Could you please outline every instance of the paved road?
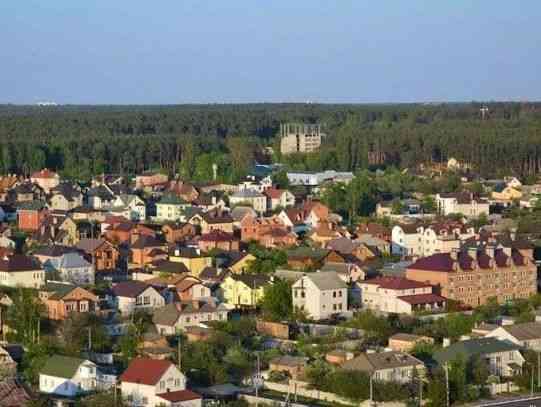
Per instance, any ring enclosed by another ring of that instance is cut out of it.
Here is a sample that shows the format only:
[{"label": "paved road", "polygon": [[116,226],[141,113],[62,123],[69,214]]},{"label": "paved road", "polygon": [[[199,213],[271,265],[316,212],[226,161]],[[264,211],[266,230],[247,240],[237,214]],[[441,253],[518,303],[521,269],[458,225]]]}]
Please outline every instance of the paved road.
[{"label": "paved road", "polygon": [[475,407],[541,407],[541,396],[538,395],[532,398],[528,397],[521,397],[513,398],[502,400],[486,402],[474,404]]}]

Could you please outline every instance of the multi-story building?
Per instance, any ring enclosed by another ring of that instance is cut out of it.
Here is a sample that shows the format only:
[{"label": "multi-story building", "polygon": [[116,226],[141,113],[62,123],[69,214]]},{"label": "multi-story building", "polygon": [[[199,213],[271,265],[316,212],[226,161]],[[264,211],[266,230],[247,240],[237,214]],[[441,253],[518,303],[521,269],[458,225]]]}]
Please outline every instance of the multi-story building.
[{"label": "multi-story building", "polygon": [[405,353],[392,351],[377,353],[363,353],[356,357],[347,361],[342,365],[342,369],[346,370],[363,372],[373,377],[375,380],[387,382],[409,383],[414,376],[414,372],[420,375],[424,375],[425,367],[422,361],[412,356]]},{"label": "multi-story building", "polygon": [[408,279],[429,283],[439,287],[440,294],[445,297],[473,307],[485,304],[489,298],[496,298],[499,303],[503,303],[509,300],[528,297],[537,292],[537,270],[533,257],[533,249],[527,245],[517,241],[508,246],[497,245],[497,246],[472,247],[466,250],[439,253],[419,259],[407,268],[406,275]]},{"label": "multi-story building", "polygon": [[481,198],[470,192],[461,192],[459,193],[444,193],[436,195],[436,202],[438,210],[440,214],[446,216],[450,214],[461,214],[468,218],[476,218],[482,215],[489,215],[489,203],[487,199]]},{"label": "multi-story building", "polygon": [[393,254],[403,256],[429,256],[436,253],[447,253],[460,248],[462,242],[475,236],[475,229],[464,225],[458,222],[439,222],[430,224],[414,223],[399,224],[394,226],[392,230],[392,242],[391,249]]},{"label": "multi-story building", "polygon": [[383,312],[405,314],[411,314],[416,311],[437,310],[443,310],[446,303],[446,299],[438,295],[433,293],[433,287],[428,283],[410,280],[398,277],[379,277],[362,281],[357,281],[360,292],[362,308],[365,308]]},{"label": "multi-story building", "polygon": [[280,149],[282,154],[305,153],[314,152],[318,150],[321,144],[321,133],[319,124],[284,123],[280,127],[280,132],[281,142]]},{"label": "multi-story building", "polygon": [[329,271],[323,272],[307,273],[292,285],[293,305],[296,309],[306,311],[309,317],[315,320],[320,320],[329,318],[337,314],[347,311],[348,307],[348,289],[346,284],[339,276],[336,272]]},{"label": "multi-story building", "polygon": [[248,206],[252,207],[255,211],[261,214],[267,211],[267,197],[261,193],[255,190],[251,189],[243,189],[231,195],[229,199],[231,206],[240,205]]}]

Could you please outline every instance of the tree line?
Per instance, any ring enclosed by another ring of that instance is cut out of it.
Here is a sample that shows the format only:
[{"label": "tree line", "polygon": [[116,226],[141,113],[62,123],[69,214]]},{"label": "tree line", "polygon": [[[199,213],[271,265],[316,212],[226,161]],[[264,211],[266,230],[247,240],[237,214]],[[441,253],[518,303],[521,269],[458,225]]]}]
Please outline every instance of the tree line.
[{"label": "tree line", "polygon": [[[354,171],[384,167],[411,168],[420,164],[443,163],[452,156],[484,176],[497,176],[512,173],[523,177],[537,175],[541,170],[541,103],[487,103],[488,111],[483,119],[480,109],[485,105],[473,102],[449,104],[327,105],[309,104],[182,105],[176,106],[55,106],[48,107],[0,105],[0,171],[4,173],[27,173],[45,166],[58,170],[68,177],[84,179],[95,173],[133,174],[149,170],[160,170],[197,180],[209,180],[212,176],[212,163],[218,164],[220,178],[239,178],[245,174],[254,158],[261,162],[276,160],[284,162],[293,169],[308,170],[336,169]],[[289,121],[320,123],[326,135],[319,153],[280,157],[278,134],[280,123]],[[274,147],[274,157],[268,156],[266,147]]]}]

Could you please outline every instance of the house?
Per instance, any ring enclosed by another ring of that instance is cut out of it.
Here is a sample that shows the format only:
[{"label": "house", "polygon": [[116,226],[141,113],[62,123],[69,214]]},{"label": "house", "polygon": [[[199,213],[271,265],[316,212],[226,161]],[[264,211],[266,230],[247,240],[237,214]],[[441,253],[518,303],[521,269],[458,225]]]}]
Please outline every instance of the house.
[{"label": "house", "polygon": [[437,194],[435,198],[438,210],[441,215],[446,216],[450,214],[461,214],[468,218],[476,218],[482,215],[489,216],[489,201],[469,192],[461,192],[459,193],[445,193]]},{"label": "house", "polygon": [[48,210],[44,202],[35,200],[36,201],[29,201],[21,202],[17,204],[17,220],[18,228],[23,231],[29,232],[33,232],[38,230],[42,222],[46,217],[48,213]]},{"label": "house", "polygon": [[181,242],[191,238],[196,235],[196,231],[195,226],[189,223],[166,223],[162,228],[162,232],[164,236],[167,243],[172,244]]},{"label": "house", "polygon": [[189,301],[196,300],[207,299],[211,297],[211,289],[207,285],[203,284],[203,281],[196,277],[190,275],[182,276],[174,282],[174,288],[178,297],[182,301]]},{"label": "house", "polygon": [[417,311],[431,311],[444,310],[446,303],[446,299],[441,296],[434,293],[432,285],[428,283],[421,282],[399,277],[378,277],[375,278],[357,282],[360,292],[360,302],[363,308],[384,312],[402,314],[411,314]]},{"label": "house", "polygon": [[334,272],[316,272],[312,273],[307,273],[292,286],[293,306],[294,308],[305,311],[309,317],[315,320],[321,320],[326,319],[348,310],[348,288],[345,282]]},{"label": "house", "polygon": [[289,227],[285,225],[279,217],[273,216],[274,217],[262,218],[245,217],[240,224],[241,232],[241,240],[244,242],[256,241],[263,246],[269,248],[285,247],[295,245],[297,241],[297,235],[291,231]]},{"label": "house", "polygon": [[89,207],[93,209],[105,209],[110,208],[113,204],[115,200],[115,194],[110,187],[105,184],[100,184],[99,186],[88,189],[86,193],[86,199]]},{"label": "house", "polygon": [[214,230],[206,234],[201,235],[197,241],[199,249],[203,251],[209,251],[213,249],[218,249],[228,251],[239,251],[239,246],[240,240],[232,234],[224,232],[220,230]]},{"label": "house", "polygon": [[140,174],[136,176],[135,185],[136,190],[146,190],[151,189],[157,186],[165,185],[168,181],[168,175],[164,174],[152,172],[145,172],[147,173]]},{"label": "house", "polygon": [[500,326],[485,335],[487,337],[493,337],[501,340],[510,342],[520,346],[526,349],[531,349],[537,352],[541,352],[541,323],[535,322],[527,322],[529,323],[524,323]]},{"label": "house", "polygon": [[307,358],[303,357],[298,357],[286,355],[282,356],[276,357],[269,361],[269,370],[271,371],[285,373],[289,377],[295,380],[302,379],[304,375],[307,365]]},{"label": "house", "polygon": [[17,363],[12,356],[6,347],[0,345],[0,377],[4,380],[9,377],[15,377],[17,373]]},{"label": "house", "polygon": [[443,297],[457,301],[469,306],[475,307],[486,303],[488,299],[494,297],[500,303],[519,298],[527,298],[537,292],[537,269],[533,259],[533,249],[524,246],[518,241],[506,246],[489,244],[483,247],[472,246],[467,250],[455,251],[448,253],[438,253],[431,256],[421,258],[409,266],[406,271],[406,278],[436,286]]},{"label": "house", "polygon": [[227,233],[234,233],[233,224],[234,222],[232,218],[229,213],[218,210],[213,210],[208,212],[207,212],[198,218],[200,228],[202,234],[208,233],[214,230],[220,230]]},{"label": "house", "polygon": [[201,396],[186,389],[186,379],[183,373],[171,362],[167,360],[159,360],[147,358],[136,358],[131,361],[128,367],[119,378],[122,397],[129,405],[140,406],[156,407],[164,405],[178,407],[201,407],[202,403]]},{"label": "house", "polygon": [[96,364],[88,360],[72,357],[53,355],[48,358],[39,372],[39,389],[41,393],[50,394],[64,397],[73,398],[96,390],[97,374],[97,369]]},{"label": "house", "polygon": [[374,258],[380,253],[372,247],[363,243],[358,240],[352,240],[346,237],[339,237],[328,241],[325,246],[326,250],[327,249],[343,255],[352,256],[359,261],[363,262],[367,260]]},{"label": "house", "polygon": [[214,302],[209,302],[196,300],[168,304],[154,313],[153,322],[161,335],[174,335],[190,326],[197,326],[202,323],[206,323],[212,321],[227,321],[228,309],[224,304],[217,304]]},{"label": "house", "polygon": [[13,188],[8,191],[7,201],[16,203],[27,202],[35,200],[39,201],[43,201],[46,195],[43,189],[36,184],[31,182],[25,181],[26,182],[19,183]]},{"label": "house", "polygon": [[370,222],[361,223],[356,227],[356,232],[357,236],[366,234],[385,241],[390,242],[391,240],[391,229],[385,226],[378,223]]},{"label": "house", "polygon": [[72,217],[65,212],[61,211],[50,211],[41,222],[38,229],[32,233],[29,239],[32,242],[42,245],[57,244],[70,246],[76,244],[79,240],[78,224],[74,221]]},{"label": "house", "polygon": [[0,259],[0,286],[14,287],[39,288],[43,286],[45,282],[45,272],[37,259],[30,256],[19,254],[11,254]]},{"label": "house", "polygon": [[434,339],[430,337],[410,334],[402,333],[398,333],[389,337],[388,343],[388,347],[394,351],[401,352],[410,352],[419,344],[434,344]]},{"label": "house", "polygon": [[58,274],[59,279],[62,281],[72,283],[77,285],[94,284],[95,279],[94,266],[83,257],[80,253],[72,252],[68,252],[58,257],[51,258],[44,263],[43,267],[48,274]]},{"label": "house", "polygon": [[285,208],[290,207],[295,205],[295,197],[290,191],[283,189],[269,188],[263,192],[267,199],[267,208],[272,211],[281,208]]},{"label": "house", "polygon": [[48,282],[39,292],[39,298],[45,305],[47,309],[48,318],[52,320],[65,320],[72,313],[93,313],[99,310],[99,301],[98,297],[89,291],[75,285],[57,282]]},{"label": "house", "polygon": [[6,202],[8,199],[8,195],[9,191],[13,189],[19,182],[19,178],[15,175],[10,174],[6,175],[0,176],[0,202]]},{"label": "house", "polygon": [[467,364],[473,357],[478,357],[485,361],[491,375],[502,377],[510,377],[520,373],[525,360],[520,351],[521,347],[513,343],[502,341],[491,337],[486,338],[472,339],[457,342],[434,353],[433,358],[441,367],[459,357],[464,358]]},{"label": "house", "polygon": [[505,203],[521,199],[523,194],[519,188],[511,186],[504,186],[501,188],[495,187],[491,194],[492,198],[493,199],[500,202]]},{"label": "house", "polygon": [[271,282],[270,278],[266,275],[262,274],[231,274],[225,278],[221,286],[225,302],[238,308],[245,307],[256,307],[258,303],[264,296],[264,287]]},{"label": "house", "polygon": [[150,310],[160,308],[165,305],[165,299],[155,288],[142,282],[136,281],[126,281],[113,284],[112,291],[116,307],[123,315],[129,315],[138,310]]},{"label": "house", "polygon": [[252,207],[255,211],[261,214],[267,211],[267,197],[261,193],[255,190],[251,189],[243,189],[236,192],[229,197],[230,206],[233,207],[237,205],[248,206]]},{"label": "house", "polygon": [[79,186],[73,183],[66,181],[62,182],[50,191],[49,205],[52,210],[57,210],[68,211],[80,206],[83,204],[83,195]]},{"label": "house", "polygon": [[112,244],[106,240],[101,238],[99,239],[82,239],[77,243],[76,248],[80,250],[84,253],[90,256],[96,272],[114,270],[117,266],[120,254],[118,249]]},{"label": "house", "polygon": [[156,204],[156,220],[163,222],[177,222],[182,220],[184,215],[184,211],[190,204],[174,194],[168,193],[169,194],[164,194]]},{"label": "house", "polygon": [[191,184],[183,182],[182,180],[173,180],[169,182],[167,187],[167,191],[177,196],[183,200],[187,202],[193,202],[200,197],[200,195],[196,188]]},{"label": "house", "polygon": [[130,246],[132,263],[142,266],[152,263],[154,260],[161,259],[165,260],[167,257],[167,252],[168,248],[166,243],[159,240],[151,236],[142,235]]},{"label": "house", "polygon": [[325,358],[326,361],[331,364],[339,366],[345,363],[345,362],[354,358],[354,353],[341,349],[336,349],[326,353]]},{"label": "house", "polygon": [[58,186],[60,182],[60,176],[56,172],[49,170],[45,168],[40,171],[31,174],[30,179],[31,182],[36,184],[47,193],[48,193],[54,188]]},{"label": "house", "polygon": [[190,326],[185,328],[185,332],[188,342],[203,342],[207,341],[212,338],[215,332],[213,329],[201,326]]},{"label": "house", "polygon": [[193,276],[198,276],[204,268],[212,266],[212,258],[207,255],[202,253],[199,249],[183,247],[177,247],[169,252],[169,260],[172,262],[176,262],[183,263]]},{"label": "house", "polygon": [[250,217],[254,219],[258,217],[257,212],[252,208],[248,206],[236,206],[232,209],[230,214],[234,221],[234,225],[236,229],[241,229],[242,222],[246,219]]},{"label": "house", "polygon": [[110,211],[123,216],[129,220],[134,221],[144,221],[146,218],[146,205],[144,201],[137,195],[133,194],[118,194],[115,198],[112,204]]},{"label": "house", "polygon": [[247,271],[251,263],[256,260],[255,256],[247,252],[231,251],[223,251],[225,252],[215,254],[215,261],[216,267],[223,269],[228,269],[231,273],[239,274]]},{"label": "house", "polygon": [[326,247],[327,243],[333,240],[339,239],[344,236],[344,231],[332,224],[328,222],[320,222],[317,226],[313,227],[311,231],[307,235],[310,240],[318,247]]},{"label": "house", "polygon": [[16,378],[6,378],[0,382],[0,398],[4,407],[13,407],[26,406],[38,398],[25,383]]},{"label": "house", "polygon": [[289,181],[291,185],[301,185],[311,187],[316,187],[326,182],[333,182],[348,183],[354,178],[354,174],[351,172],[338,172],[334,170],[328,170],[321,172],[288,172],[287,175]]},{"label": "house", "polygon": [[388,351],[377,353],[363,353],[356,357],[342,364],[342,369],[349,371],[355,371],[364,372],[378,381],[404,383],[410,383],[416,372],[420,375],[424,375],[425,367],[422,361],[406,353],[394,351]]},{"label": "house", "polygon": [[288,266],[293,269],[300,270],[304,270],[308,268],[318,268],[323,265],[324,260],[329,255],[329,250],[325,249],[314,248],[306,247],[298,247],[286,251],[288,262]]}]

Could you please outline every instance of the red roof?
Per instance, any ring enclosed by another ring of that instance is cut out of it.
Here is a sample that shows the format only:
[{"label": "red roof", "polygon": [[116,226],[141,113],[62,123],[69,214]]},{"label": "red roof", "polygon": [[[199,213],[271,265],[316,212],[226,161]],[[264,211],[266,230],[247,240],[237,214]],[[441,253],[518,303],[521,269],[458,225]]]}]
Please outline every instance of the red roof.
[{"label": "red roof", "polygon": [[50,178],[55,178],[59,176],[54,172],[47,169],[42,169],[41,171],[33,173],[31,176],[31,178],[43,178],[41,179]]},{"label": "red roof", "polygon": [[285,191],[280,189],[271,188],[266,190],[265,189],[264,193],[266,196],[272,199],[280,199],[282,195]]},{"label": "red roof", "polygon": [[173,403],[178,402],[193,400],[203,398],[199,394],[189,390],[180,390],[182,391],[169,392],[156,395],[163,399]]},{"label": "red roof", "polygon": [[445,302],[447,298],[434,294],[418,294],[416,295],[401,296],[397,298],[412,305],[427,304],[431,304],[441,302]]},{"label": "red roof", "polygon": [[172,362],[165,360],[159,360],[147,358],[137,358],[132,361],[128,367],[120,377],[120,382],[136,383],[148,385],[154,385],[158,383],[161,378],[170,367],[174,366]]},{"label": "red roof", "polygon": [[380,286],[381,288],[393,290],[398,290],[413,289],[418,288],[431,287],[431,285],[427,283],[422,283],[420,282],[399,277],[379,277],[363,281],[363,283],[368,284],[374,284]]},{"label": "red roof", "polygon": [[217,242],[229,242],[237,240],[234,236],[235,235],[219,230],[214,230],[209,233],[205,234],[203,234],[198,241]]}]

